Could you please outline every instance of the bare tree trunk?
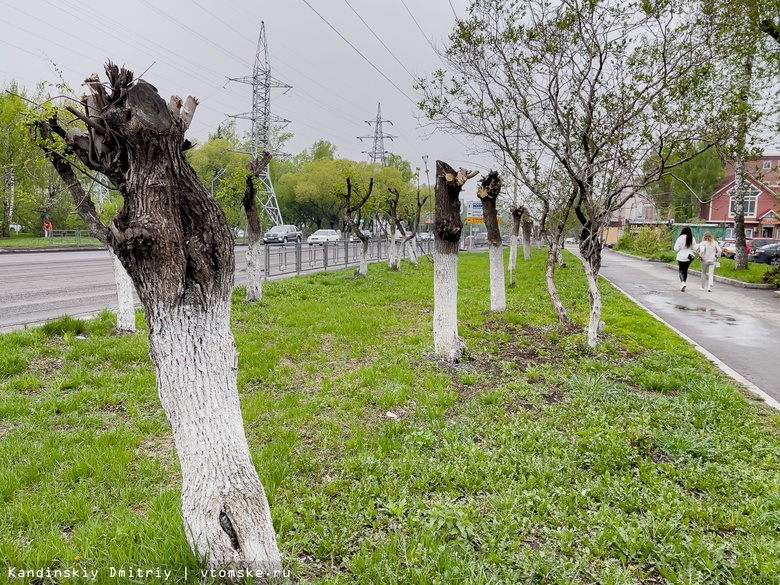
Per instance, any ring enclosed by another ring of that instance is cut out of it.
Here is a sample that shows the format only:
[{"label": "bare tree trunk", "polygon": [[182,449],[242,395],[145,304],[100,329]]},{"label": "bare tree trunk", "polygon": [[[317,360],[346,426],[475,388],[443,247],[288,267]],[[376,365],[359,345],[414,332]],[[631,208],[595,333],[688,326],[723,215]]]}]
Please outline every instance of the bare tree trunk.
[{"label": "bare tree trunk", "polygon": [[602,303],[601,296],[598,286],[598,266],[601,261],[593,262],[593,259],[586,259],[583,255],[582,260],[588,284],[589,312],[589,318],[587,331],[588,345],[591,348],[595,348],[598,342],[599,336],[603,328],[601,320]]},{"label": "bare tree trunk", "polygon": [[367,275],[368,258],[368,254],[369,242],[367,238],[367,240],[361,241],[360,254],[359,274],[363,276]]},{"label": "bare tree trunk", "polygon": [[119,259],[109,246],[108,250],[112,263],[114,273],[117,292],[117,307],[118,305],[116,328],[119,333],[133,333],[136,331],[135,318],[135,308],[133,300],[133,285],[132,280]]},{"label": "bare tree trunk", "polygon": [[256,302],[262,300],[262,289],[264,265],[262,261],[262,250],[261,233],[262,229],[256,202],[256,191],[254,183],[254,177],[258,177],[263,170],[270,162],[271,156],[268,152],[264,152],[261,158],[250,161],[245,182],[245,189],[243,203],[247,220],[247,232],[248,248],[246,253],[247,271],[246,299],[251,302]]},{"label": "bare tree trunk", "polygon": [[[528,262],[531,258],[531,236],[533,228],[532,222],[528,221],[524,221],[522,225],[523,234],[523,238],[524,260]],[[537,241],[537,247],[539,245]]]},{"label": "bare tree trunk", "polygon": [[502,311],[506,309],[506,297],[504,276],[503,253],[501,237],[497,219],[497,199],[500,193],[502,181],[497,171],[491,171],[480,183],[477,193],[483,205],[483,217],[487,231],[490,269],[490,287],[491,311]]},{"label": "bare tree trunk", "polygon": [[508,270],[509,274],[509,284],[510,288],[515,286],[514,274],[516,269],[517,259],[517,252],[518,236],[520,228],[522,215],[523,212],[521,208],[514,208],[512,211],[512,225],[510,233],[510,249]]},{"label": "bare tree trunk", "polygon": [[410,262],[411,266],[418,266],[419,264],[418,258],[412,238],[406,238],[404,242],[405,246]]},{"label": "bare tree trunk", "polygon": [[557,239],[550,237],[548,240],[548,251],[546,265],[546,279],[548,291],[550,298],[557,315],[559,323],[564,326],[569,326],[571,322],[570,318],[562,302],[558,292],[554,277],[555,271],[556,261],[558,253],[558,243]]},{"label": "bare tree trunk", "polygon": [[732,196],[735,227],[734,231],[735,237],[735,254],[734,258],[736,270],[742,270],[747,269],[747,261],[746,240],[744,224],[744,204],[746,192],[749,191],[749,185],[745,178],[744,173],[745,161],[744,154],[738,152],[738,158],[734,161],[735,181],[735,188]]},{"label": "bare tree trunk", "polygon": [[133,81],[133,73],[107,64],[111,94],[95,75],[88,79],[87,116],[71,107],[67,109],[87,122],[87,132],[74,128],[66,132],[55,119],[41,125],[65,138],[68,149],[86,165],[105,174],[124,196],[124,206],[111,223],[108,241],[133,280],[144,307],[149,328],[150,354],[156,369],[159,396],[171,426],[182,471],[182,511],[188,540],[195,553],[206,557],[210,569],[232,568],[279,574],[282,566],[266,496],[250,456],[239,406],[237,387],[237,355],[230,327],[230,307],[234,270],[233,237],[221,210],[183,155],[184,135],[193,117],[198,100],[172,97],[167,106],[152,86],[142,80]]},{"label": "bare tree trunk", "polygon": [[459,362],[466,350],[465,342],[458,334],[457,311],[458,265],[458,247],[463,225],[460,216],[460,206],[459,197],[463,184],[477,172],[470,173],[462,169],[457,173],[446,163],[437,160],[436,164],[434,252],[434,313],[433,328],[435,353],[444,357],[451,362]]}]

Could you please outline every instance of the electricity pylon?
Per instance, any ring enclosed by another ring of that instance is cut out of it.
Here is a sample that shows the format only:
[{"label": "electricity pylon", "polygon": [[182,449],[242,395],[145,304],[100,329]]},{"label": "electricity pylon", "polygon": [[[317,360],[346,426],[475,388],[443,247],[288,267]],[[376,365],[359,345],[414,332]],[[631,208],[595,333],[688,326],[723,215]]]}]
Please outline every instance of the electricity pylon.
[{"label": "electricity pylon", "polygon": [[[271,123],[287,125],[290,121],[271,114],[270,108],[271,88],[283,88],[288,89],[292,87],[272,77],[267,44],[264,22],[261,22],[261,29],[258,42],[252,77],[228,78],[233,81],[252,85],[253,90],[252,111],[246,113],[229,116],[235,118],[249,119],[251,123],[251,136],[250,153],[253,160],[257,160],[262,153],[269,150],[270,130]],[[283,223],[281,214],[270,175],[270,165],[267,165],[258,177],[262,187],[257,192],[261,210],[270,220],[273,225],[279,225]]]},{"label": "electricity pylon", "polygon": [[392,124],[391,120],[383,120],[381,116],[381,104],[378,102],[376,121],[367,120],[366,122],[369,126],[374,124],[374,134],[369,136],[357,137],[360,140],[373,138],[373,147],[371,151],[363,151],[363,153],[369,155],[369,160],[373,163],[385,164],[388,152],[384,149],[384,138],[392,140],[398,136],[384,134],[382,126],[384,122]]}]

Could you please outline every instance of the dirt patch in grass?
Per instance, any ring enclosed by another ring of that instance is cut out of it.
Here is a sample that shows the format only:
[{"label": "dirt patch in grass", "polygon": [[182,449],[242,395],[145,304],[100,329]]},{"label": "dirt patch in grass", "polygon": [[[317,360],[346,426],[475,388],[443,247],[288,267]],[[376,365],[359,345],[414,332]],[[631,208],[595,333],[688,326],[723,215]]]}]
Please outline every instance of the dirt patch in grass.
[{"label": "dirt patch in grass", "polygon": [[165,460],[173,458],[175,445],[172,435],[159,435],[161,436],[150,437],[142,441],[135,450],[136,455],[143,455],[152,459],[160,459]]},{"label": "dirt patch in grass", "polygon": [[38,356],[31,360],[28,367],[28,371],[36,374],[47,375],[58,372],[61,370],[64,364],[61,359],[45,356]]}]

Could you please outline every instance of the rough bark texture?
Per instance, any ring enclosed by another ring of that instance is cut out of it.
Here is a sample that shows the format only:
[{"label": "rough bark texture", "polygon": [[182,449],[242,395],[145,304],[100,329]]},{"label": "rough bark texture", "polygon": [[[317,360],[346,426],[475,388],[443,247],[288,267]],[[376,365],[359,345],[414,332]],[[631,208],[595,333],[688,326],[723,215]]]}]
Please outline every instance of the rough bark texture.
[{"label": "rough bark texture", "polygon": [[477,194],[483,205],[483,217],[487,231],[490,268],[490,287],[491,311],[502,311],[506,309],[506,299],[503,260],[502,242],[497,217],[497,201],[502,184],[502,180],[497,171],[490,171],[488,175],[483,178],[478,189]]},{"label": "rough bark texture", "polygon": [[270,162],[272,156],[266,151],[261,158],[250,161],[247,174],[243,201],[243,205],[247,219],[247,228],[248,248],[246,253],[247,273],[246,300],[253,302],[260,301],[262,297],[263,267],[262,261],[261,224],[257,208],[256,191],[254,180]]},{"label": "rough bark texture", "polygon": [[466,344],[458,334],[457,319],[457,293],[458,249],[462,228],[459,196],[463,186],[468,179],[476,175],[462,169],[456,173],[452,167],[446,163],[436,160],[434,244],[434,321],[433,325],[435,353],[453,362],[459,361],[465,352]]},{"label": "rough bark texture", "polygon": [[68,149],[88,167],[105,174],[124,197],[124,206],[110,225],[109,244],[127,270],[146,309],[151,354],[157,374],[159,396],[172,427],[183,475],[182,506],[187,538],[197,554],[206,556],[210,568],[234,567],[274,573],[283,569],[264,491],[250,458],[240,413],[236,382],[236,352],[230,328],[230,303],[234,273],[233,239],[222,212],[184,157],[184,134],[193,117],[197,100],[172,98],[167,106],[154,87],[142,80],[134,82],[132,72],[109,65],[105,68],[109,78],[110,94],[94,75],[86,81],[91,95],[84,100],[87,116],[70,108],[89,125],[88,131],[73,128],[65,132],[54,119],[46,125],[65,139]]}]

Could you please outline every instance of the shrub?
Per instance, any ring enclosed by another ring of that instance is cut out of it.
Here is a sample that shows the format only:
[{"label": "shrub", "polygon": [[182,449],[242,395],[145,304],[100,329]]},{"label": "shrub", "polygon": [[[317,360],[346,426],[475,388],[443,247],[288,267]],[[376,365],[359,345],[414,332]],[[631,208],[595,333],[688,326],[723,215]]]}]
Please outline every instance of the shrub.
[{"label": "shrub", "polygon": [[631,250],[631,235],[628,231],[624,231],[618,239],[613,249],[620,250]]},{"label": "shrub", "polygon": [[763,278],[764,282],[775,285],[775,286],[780,288],[780,268],[776,267],[772,267],[764,273]]}]

